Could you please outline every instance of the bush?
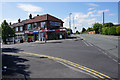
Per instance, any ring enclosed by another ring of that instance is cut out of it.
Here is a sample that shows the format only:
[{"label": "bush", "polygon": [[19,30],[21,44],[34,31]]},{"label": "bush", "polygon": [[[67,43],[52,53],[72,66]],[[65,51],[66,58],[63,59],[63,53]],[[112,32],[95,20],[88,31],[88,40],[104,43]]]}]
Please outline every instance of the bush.
[{"label": "bush", "polygon": [[119,36],[120,34],[120,26],[117,26],[116,28],[116,32]]},{"label": "bush", "polygon": [[117,27],[113,26],[109,28],[108,29],[108,34],[111,35],[115,35],[116,33],[116,28]]},{"label": "bush", "polygon": [[108,27],[104,27],[103,29],[102,27],[102,34],[108,35],[108,32],[109,28]]}]

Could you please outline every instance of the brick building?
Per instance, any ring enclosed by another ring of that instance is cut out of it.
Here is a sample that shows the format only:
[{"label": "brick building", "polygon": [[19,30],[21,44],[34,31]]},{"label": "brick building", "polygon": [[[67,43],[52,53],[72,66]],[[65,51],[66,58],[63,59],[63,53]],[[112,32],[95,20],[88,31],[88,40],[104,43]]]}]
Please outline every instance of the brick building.
[{"label": "brick building", "polygon": [[32,17],[31,13],[29,16],[29,19],[23,20],[22,21],[19,19],[18,18],[18,23],[15,23],[11,25],[12,29],[13,27],[14,29],[16,33],[15,32],[16,36],[16,39],[20,39],[23,38],[26,42],[29,38],[30,39],[33,41],[40,40],[44,40],[46,36],[47,41],[48,40],[55,39],[62,39],[66,38],[66,30],[67,29],[63,28],[63,24],[64,22],[62,20],[48,14],[42,15],[38,16],[40,15],[38,15],[34,17]]}]

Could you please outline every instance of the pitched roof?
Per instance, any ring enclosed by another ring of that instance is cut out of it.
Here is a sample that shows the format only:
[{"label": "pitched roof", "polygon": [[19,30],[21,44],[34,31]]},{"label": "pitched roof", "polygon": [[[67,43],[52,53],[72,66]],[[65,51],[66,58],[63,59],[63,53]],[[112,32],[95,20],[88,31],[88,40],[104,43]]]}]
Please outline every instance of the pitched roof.
[{"label": "pitched roof", "polygon": [[43,14],[45,15],[36,16],[31,19],[22,20],[20,23],[15,23],[9,26],[12,28],[17,26],[21,26],[25,24],[37,22],[49,20],[51,21],[55,21],[64,22],[62,20],[55,17],[49,14]]},{"label": "pitched roof", "polygon": [[23,20],[19,23],[14,23],[11,25],[9,26],[12,28],[18,26],[23,26],[28,19],[24,20]]},{"label": "pitched roof", "polygon": [[25,24],[37,22],[42,21],[51,20],[63,22],[62,20],[48,14],[46,14],[44,15],[36,16],[31,19],[28,20],[28,22],[27,20]]}]

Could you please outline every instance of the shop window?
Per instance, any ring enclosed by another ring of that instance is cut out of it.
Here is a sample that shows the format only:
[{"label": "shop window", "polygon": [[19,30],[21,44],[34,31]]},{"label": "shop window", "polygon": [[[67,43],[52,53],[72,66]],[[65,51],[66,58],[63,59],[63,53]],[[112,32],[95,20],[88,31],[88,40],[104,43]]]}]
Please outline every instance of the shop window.
[{"label": "shop window", "polygon": [[33,23],[32,25],[33,29],[37,28],[37,23]]},{"label": "shop window", "polygon": [[31,24],[27,24],[27,29],[31,29]]},{"label": "shop window", "polygon": [[18,27],[17,28],[16,26],[15,31],[18,31]]},{"label": "shop window", "polygon": [[45,22],[41,22],[41,28],[44,28],[45,26]]},{"label": "shop window", "polygon": [[20,31],[23,31],[23,27],[21,25],[20,27]]}]

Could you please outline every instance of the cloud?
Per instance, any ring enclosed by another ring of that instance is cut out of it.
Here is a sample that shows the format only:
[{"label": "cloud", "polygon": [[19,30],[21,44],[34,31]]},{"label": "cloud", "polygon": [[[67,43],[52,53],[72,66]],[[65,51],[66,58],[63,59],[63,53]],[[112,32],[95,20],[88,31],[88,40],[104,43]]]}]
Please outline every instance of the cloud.
[{"label": "cloud", "polygon": [[100,14],[94,15],[92,13],[91,17],[95,17],[102,16]]},{"label": "cloud", "polygon": [[21,8],[23,10],[29,12],[33,12],[31,13],[35,12],[39,12],[43,11],[43,8],[29,4],[18,4],[17,8],[18,7]]},{"label": "cloud", "polygon": [[98,10],[98,14],[100,14],[104,12],[108,12],[109,10],[110,9],[107,9],[103,10]]},{"label": "cloud", "polygon": [[87,10],[92,10],[96,8],[90,8]]},{"label": "cloud", "polygon": [[109,14],[109,16],[114,16],[116,14]]},{"label": "cloud", "polygon": [[100,6],[97,4],[91,3],[87,4],[90,6],[94,6],[95,7]]},{"label": "cloud", "polygon": [[113,22],[114,25],[118,25],[120,23],[117,22]]},{"label": "cloud", "polygon": [[[96,22],[98,22],[96,18],[94,16],[94,18],[90,16],[92,15],[97,11],[95,10],[90,12],[89,12],[85,14],[81,12],[73,12],[72,15],[71,24],[73,32],[75,32],[75,31],[74,27],[77,27],[77,30],[81,31],[83,27],[87,29],[88,27],[92,27],[92,23],[93,24]],[[67,18],[64,18],[63,22],[64,20],[64,27],[70,28],[69,27],[69,16],[65,17]],[[73,27],[73,16],[74,18],[74,22],[75,22]]]}]

